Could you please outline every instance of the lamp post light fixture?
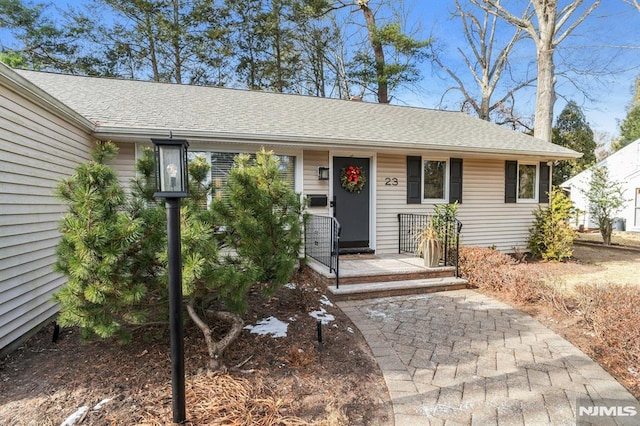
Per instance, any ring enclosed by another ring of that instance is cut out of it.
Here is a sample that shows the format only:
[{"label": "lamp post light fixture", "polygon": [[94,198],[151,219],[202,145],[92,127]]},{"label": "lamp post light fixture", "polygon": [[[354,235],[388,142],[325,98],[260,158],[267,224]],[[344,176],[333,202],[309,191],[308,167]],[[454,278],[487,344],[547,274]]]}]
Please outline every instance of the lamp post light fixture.
[{"label": "lamp post light fixture", "polygon": [[156,192],[153,197],[166,199],[173,198],[184,198],[188,196],[188,181],[187,152],[188,144],[186,140],[168,139],[152,139],[154,146],[156,185]]},{"label": "lamp post light fixture", "polygon": [[155,198],[165,198],[167,219],[168,259],[169,315],[171,341],[172,402],[173,410],[173,423],[182,423],[186,422],[185,403],[184,344],[182,289],[182,273],[180,219],[180,199],[188,196],[188,171],[187,152],[188,144],[186,140],[163,139],[152,139],[154,147],[156,187]]}]

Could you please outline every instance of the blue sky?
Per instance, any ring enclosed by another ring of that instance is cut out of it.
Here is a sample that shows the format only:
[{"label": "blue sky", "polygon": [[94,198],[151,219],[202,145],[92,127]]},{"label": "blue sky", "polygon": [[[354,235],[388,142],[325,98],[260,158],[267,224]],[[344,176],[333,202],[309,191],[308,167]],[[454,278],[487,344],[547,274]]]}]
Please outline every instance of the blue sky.
[{"label": "blue sky", "polygon": [[[570,79],[578,81],[580,88],[588,93],[591,99],[587,99],[570,80],[559,75],[556,87],[558,97],[554,111],[554,120],[566,104],[567,100],[574,100],[581,106],[592,128],[615,135],[619,134],[618,121],[626,116],[625,108],[631,99],[633,83],[640,70],[640,12],[619,0],[604,0],[596,10],[559,48],[556,53],[557,71],[562,72],[570,68],[570,64],[580,63],[584,66],[598,69],[598,75],[577,75],[569,73]],[[451,12],[455,10],[455,1],[424,1],[415,0],[414,4],[419,15],[423,16],[423,23],[431,32],[438,42],[446,46],[446,51],[451,53],[451,59],[455,64],[455,48],[461,44],[461,25],[459,19],[450,20]],[[427,96],[426,104],[440,101],[440,96],[453,82],[435,77],[427,77],[422,84],[433,87]],[[535,89],[522,91],[518,96],[517,107],[523,114],[532,114],[535,103]],[[536,49],[531,40],[525,40],[513,58],[524,63],[530,60]],[[619,49],[612,46],[630,46],[634,49]],[[452,98],[446,97],[448,105],[453,106]],[[502,2],[506,4],[525,3],[521,1]],[[569,3],[561,0],[560,5]],[[509,10],[519,10],[514,7]]]},{"label": "blue sky", "polygon": [[[631,98],[633,81],[640,72],[640,12],[619,0],[603,0],[594,14],[589,17],[557,51],[557,71],[563,73],[573,67],[567,64],[579,64],[583,67],[598,69],[599,75],[568,73],[569,79],[559,76],[557,84],[558,100],[555,105],[554,118],[558,115],[568,100],[574,100],[581,106],[594,130],[605,131],[615,136],[618,132],[618,121],[626,116],[625,108]],[[432,37],[440,50],[442,57],[451,68],[458,70],[457,74],[467,80],[470,76],[461,61],[456,49],[465,45],[459,19],[452,19],[451,14],[455,9],[455,2],[451,0],[405,0],[405,8],[408,12],[406,20],[408,26],[416,31],[415,36],[422,38]],[[397,94],[395,103],[432,108],[443,107],[450,109],[459,109],[459,96],[454,92],[446,92],[454,83],[440,70],[434,69],[429,62],[422,66],[424,78],[413,90]],[[524,67],[535,73],[535,67],[531,68],[531,59],[535,57],[535,49],[531,40],[525,40],[513,56],[513,72],[520,73]],[[521,91],[517,96],[516,107],[522,116],[532,116],[535,104],[535,88]],[[66,5],[79,6],[91,5],[91,0],[60,0],[52,2],[63,9]],[[522,0],[502,1],[517,12],[517,5],[527,3]],[[590,99],[584,96],[580,89],[589,93]],[[617,46],[629,46],[631,49],[618,49]],[[560,0],[561,6],[569,0]]]}]

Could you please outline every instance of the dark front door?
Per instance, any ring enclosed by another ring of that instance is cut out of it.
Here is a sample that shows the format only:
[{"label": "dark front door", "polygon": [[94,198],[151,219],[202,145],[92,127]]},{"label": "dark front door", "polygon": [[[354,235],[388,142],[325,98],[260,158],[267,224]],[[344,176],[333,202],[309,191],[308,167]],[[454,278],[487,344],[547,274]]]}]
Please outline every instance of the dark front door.
[{"label": "dark front door", "polygon": [[[333,183],[334,205],[334,215],[341,225],[340,252],[370,252],[369,240],[370,224],[370,191],[371,179],[369,158],[333,157]],[[358,167],[364,175],[366,182],[360,191],[350,191],[343,186],[341,177],[351,166]]]}]

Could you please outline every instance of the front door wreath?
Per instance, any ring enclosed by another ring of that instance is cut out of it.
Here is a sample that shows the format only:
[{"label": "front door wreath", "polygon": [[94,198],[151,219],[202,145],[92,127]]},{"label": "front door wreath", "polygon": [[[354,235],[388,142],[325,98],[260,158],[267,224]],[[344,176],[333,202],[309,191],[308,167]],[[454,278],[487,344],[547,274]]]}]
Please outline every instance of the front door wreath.
[{"label": "front door wreath", "polygon": [[350,192],[354,192],[358,193],[362,191],[367,180],[363,170],[360,166],[349,165],[349,166],[342,169],[340,174],[341,186],[346,190]]}]

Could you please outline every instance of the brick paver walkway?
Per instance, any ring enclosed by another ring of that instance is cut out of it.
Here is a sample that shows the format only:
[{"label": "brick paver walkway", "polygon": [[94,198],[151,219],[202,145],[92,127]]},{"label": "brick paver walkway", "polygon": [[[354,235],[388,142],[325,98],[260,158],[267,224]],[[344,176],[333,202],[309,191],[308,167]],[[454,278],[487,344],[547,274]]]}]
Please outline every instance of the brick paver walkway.
[{"label": "brick paver walkway", "polygon": [[616,404],[635,407],[637,416],[593,419],[593,424],[640,424],[640,404],[609,374],[574,346],[529,316],[502,303],[470,290],[460,290],[427,295],[398,297],[337,303],[364,335],[383,373],[393,405],[396,425],[462,424],[485,425],[576,425],[577,403],[598,405],[613,399]]}]

